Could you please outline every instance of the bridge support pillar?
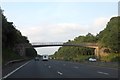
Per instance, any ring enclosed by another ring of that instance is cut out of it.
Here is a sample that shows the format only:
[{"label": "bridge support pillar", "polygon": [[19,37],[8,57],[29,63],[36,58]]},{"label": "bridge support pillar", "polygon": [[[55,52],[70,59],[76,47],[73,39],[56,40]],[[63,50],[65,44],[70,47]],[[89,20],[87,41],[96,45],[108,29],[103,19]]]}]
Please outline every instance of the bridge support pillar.
[{"label": "bridge support pillar", "polygon": [[100,58],[100,50],[97,46],[97,48],[95,48],[95,54],[99,60]]}]

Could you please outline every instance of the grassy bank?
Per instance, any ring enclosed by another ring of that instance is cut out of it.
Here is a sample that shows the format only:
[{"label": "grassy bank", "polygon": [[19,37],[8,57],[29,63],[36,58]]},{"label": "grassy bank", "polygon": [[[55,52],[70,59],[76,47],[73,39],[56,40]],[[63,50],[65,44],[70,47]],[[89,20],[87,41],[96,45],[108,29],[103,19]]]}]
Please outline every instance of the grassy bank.
[{"label": "grassy bank", "polygon": [[110,53],[108,54],[110,55],[101,57],[101,61],[106,62],[120,62],[120,53]]},{"label": "grassy bank", "polygon": [[[59,60],[72,61],[80,62],[87,61],[89,61],[87,60],[91,57],[96,57],[93,55],[79,55],[75,56],[52,56]],[[120,62],[120,53],[108,53],[108,56],[104,56],[100,57],[99,61],[106,62]]]},{"label": "grassy bank", "polygon": [[78,55],[74,57],[61,57],[63,58],[59,57],[56,57],[56,59],[61,60],[70,61],[74,61],[79,62],[86,61],[90,58],[88,57],[96,57],[93,55]]}]

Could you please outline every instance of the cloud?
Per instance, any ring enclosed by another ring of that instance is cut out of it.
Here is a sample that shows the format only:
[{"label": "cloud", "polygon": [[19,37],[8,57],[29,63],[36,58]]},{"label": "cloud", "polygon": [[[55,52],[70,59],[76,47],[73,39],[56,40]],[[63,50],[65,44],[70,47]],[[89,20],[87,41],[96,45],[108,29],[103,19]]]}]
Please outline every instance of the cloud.
[{"label": "cloud", "polygon": [[23,34],[30,35],[28,36],[32,35],[36,35],[40,33],[41,32],[43,32],[43,29],[39,27],[30,27],[28,28],[29,27],[25,28],[22,30]]},{"label": "cloud", "polygon": [[92,34],[96,35],[97,34],[105,28],[107,23],[108,23],[108,22],[110,18],[106,17],[99,17],[95,19],[94,19],[92,23],[90,24],[88,29],[86,30],[89,30]]},{"label": "cloud", "polygon": [[[107,22],[109,21],[111,17],[99,17],[95,19],[92,22],[92,23],[84,25],[83,25],[79,23],[53,23],[55,24],[49,23],[41,24],[36,26],[32,26],[26,27],[20,29],[23,34],[24,35],[29,37],[27,38],[31,41],[29,42],[45,42],[43,41],[50,42],[52,41],[57,42],[62,42],[66,41],[70,39],[73,39],[78,36],[82,35],[86,35],[87,33],[91,33],[96,35],[98,33],[103,30],[106,26]],[[115,16],[114,14],[112,17]]]},{"label": "cloud", "polygon": [[[94,22],[89,26],[88,30],[89,28],[93,34],[96,34],[103,30],[105,28],[106,28],[107,23],[108,23],[111,18],[116,16],[118,15],[111,15],[113,16],[105,17],[99,17],[92,21]],[[90,29],[91,28],[93,29]]]},{"label": "cloud", "polygon": [[118,2],[118,0],[113,0],[115,1],[111,0],[4,0],[1,2]]},{"label": "cloud", "polygon": [[[93,34],[97,34],[98,33],[105,28],[107,23],[111,18],[112,17],[99,17],[95,19],[92,22],[92,23],[84,25],[83,25],[79,23],[56,23],[54,24],[48,23],[35,26],[32,26],[32,25],[28,27],[27,26],[23,28],[20,28],[20,32],[21,31],[23,35],[27,36],[31,43],[32,42],[65,42],[71,39],[73,39],[78,36],[82,35],[86,35],[89,32]],[[54,53],[54,51],[58,49],[58,47],[55,49],[51,49],[51,52]],[[40,50],[43,51],[40,49],[41,50],[37,49],[38,52],[40,52]],[[42,50],[45,51],[47,50]]]},{"label": "cloud", "polygon": [[30,41],[30,42],[41,41],[41,42],[48,41],[67,41],[69,39],[73,38],[78,35],[83,34],[85,34],[86,31],[85,31],[87,27],[81,25],[76,23],[60,23],[56,24],[50,24],[44,25],[44,24],[37,26],[32,27],[34,26],[29,27],[31,26],[25,28],[21,28],[21,30],[22,34],[26,35]]},{"label": "cloud", "polygon": [[106,25],[106,24],[109,20],[109,18],[101,17],[97,19],[93,22],[94,26],[98,27],[102,27]]},{"label": "cloud", "polygon": [[58,24],[54,24],[53,26],[53,30],[51,27],[51,33],[55,34],[59,34],[57,35],[62,34],[66,34],[72,32],[76,31],[75,32],[77,31],[75,30],[80,30],[81,29],[82,30],[81,26],[82,27],[80,24],[70,23],[60,23]]}]

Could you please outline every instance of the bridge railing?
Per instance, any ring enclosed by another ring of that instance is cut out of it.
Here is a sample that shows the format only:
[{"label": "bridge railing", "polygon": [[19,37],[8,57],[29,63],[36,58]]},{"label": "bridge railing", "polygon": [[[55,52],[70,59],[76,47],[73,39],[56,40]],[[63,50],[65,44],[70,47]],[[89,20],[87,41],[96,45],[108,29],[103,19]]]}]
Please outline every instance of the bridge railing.
[{"label": "bridge railing", "polygon": [[80,46],[78,45],[85,46],[97,46],[99,44],[95,43],[72,43],[60,42],[35,42],[30,44],[35,45],[77,45]]},{"label": "bridge railing", "polygon": [[65,43],[63,42],[35,42],[30,44],[35,45],[57,45],[55,44],[59,45],[59,44],[63,45]]}]

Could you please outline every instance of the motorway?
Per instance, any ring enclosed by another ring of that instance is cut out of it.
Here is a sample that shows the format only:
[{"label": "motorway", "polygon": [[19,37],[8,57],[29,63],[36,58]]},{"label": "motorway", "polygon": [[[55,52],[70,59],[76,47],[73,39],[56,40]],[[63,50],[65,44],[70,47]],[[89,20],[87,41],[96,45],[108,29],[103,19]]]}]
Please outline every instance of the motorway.
[{"label": "motorway", "polygon": [[80,63],[65,61],[59,61],[55,60],[43,61],[41,60],[37,61],[31,60],[23,64],[16,69],[12,71],[8,74],[3,77],[6,78],[118,78],[118,69],[111,68],[101,67],[96,66],[92,65],[88,65]]}]

